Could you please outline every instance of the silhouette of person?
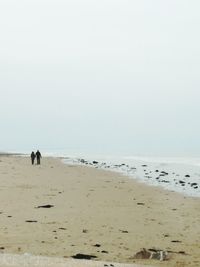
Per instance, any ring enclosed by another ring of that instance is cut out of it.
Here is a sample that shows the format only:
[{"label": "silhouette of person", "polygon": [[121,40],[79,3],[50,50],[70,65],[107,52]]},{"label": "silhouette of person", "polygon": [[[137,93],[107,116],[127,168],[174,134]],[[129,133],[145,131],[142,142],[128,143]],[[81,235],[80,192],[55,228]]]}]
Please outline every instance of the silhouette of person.
[{"label": "silhouette of person", "polygon": [[38,149],[36,153],[37,165],[40,165],[40,160],[42,156],[41,155],[40,151]]},{"label": "silhouette of person", "polygon": [[34,164],[35,158],[36,156],[34,152],[32,151],[31,156],[31,160],[33,166]]}]

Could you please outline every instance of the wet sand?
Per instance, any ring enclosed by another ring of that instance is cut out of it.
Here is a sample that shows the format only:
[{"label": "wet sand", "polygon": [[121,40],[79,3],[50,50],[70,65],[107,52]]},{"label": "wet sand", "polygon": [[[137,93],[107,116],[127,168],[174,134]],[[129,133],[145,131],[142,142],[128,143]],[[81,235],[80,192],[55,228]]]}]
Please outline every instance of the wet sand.
[{"label": "wet sand", "polygon": [[[126,263],[130,263],[159,266],[179,267],[184,266],[196,267],[200,265],[200,200],[196,198],[185,197],[177,193],[166,191],[158,187],[150,187],[115,173],[81,166],[65,165],[58,159],[50,158],[43,158],[41,166],[31,166],[29,158],[15,156],[0,156],[0,250],[4,253],[22,254],[27,253],[37,255],[68,259],[72,256],[81,253],[95,256],[94,260]],[[153,260],[136,260],[131,257],[142,248],[153,248],[171,251],[168,261],[164,262]]]}]

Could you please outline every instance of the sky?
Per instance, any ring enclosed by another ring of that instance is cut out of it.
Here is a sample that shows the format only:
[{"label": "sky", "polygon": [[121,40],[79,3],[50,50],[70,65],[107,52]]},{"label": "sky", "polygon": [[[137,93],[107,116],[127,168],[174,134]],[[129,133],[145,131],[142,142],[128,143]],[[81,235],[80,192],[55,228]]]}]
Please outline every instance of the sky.
[{"label": "sky", "polygon": [[1,126],[0,151],[31,151],[39,148],[43,151],[70,150],[101,154],[195,156],[200,156],[200,126],[199,122],[200,104],[200,37],[199,32],[200,18],[199,14],[200,2],[196,0],[171,0],[165,1],[153,0],[0,0],[0,122]]}]

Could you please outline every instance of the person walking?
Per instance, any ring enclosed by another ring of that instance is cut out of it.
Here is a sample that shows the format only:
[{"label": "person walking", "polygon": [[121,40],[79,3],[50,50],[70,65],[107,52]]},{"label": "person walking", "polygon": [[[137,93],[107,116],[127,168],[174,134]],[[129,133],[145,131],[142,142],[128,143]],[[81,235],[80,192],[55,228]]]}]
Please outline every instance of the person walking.
[{"label": "person walking", "polygon": [[41,156],[42,158],[40,151],[38,149],[36,153],[37,165],[40,165],[41,161],[40,163]]},{"label": "person walking", "polygon": [[31,160],[33,166],[34,164],[35,158],[36,156],[34,152],[32,151],[31,156]]}]

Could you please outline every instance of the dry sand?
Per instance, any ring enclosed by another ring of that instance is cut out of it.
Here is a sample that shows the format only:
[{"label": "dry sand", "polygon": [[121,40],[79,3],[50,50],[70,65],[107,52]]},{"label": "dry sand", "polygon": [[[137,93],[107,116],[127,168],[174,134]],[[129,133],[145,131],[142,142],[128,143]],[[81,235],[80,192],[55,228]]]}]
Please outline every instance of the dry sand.
[{"label": "dry sand", "polygon": [[[0,156],[0,248],[3,253],[21,254],[28,253],[35,255],[47,256],[61,258],[67,261],[69,257],[78,253],[83,253],[96,256],[98,260],[125,263],[130,263],[159,266],[186,267],[184,266],[196,267],[200,266],[200,199],[186,197],[176,193],[167,191],[157,187],[150,187],[115,173],[79,166],[72,166],[64,165],[59,159],[49,158],[43,158],[41,166],[31,166],[29,158],[9,156]],[[135,260],[130,258],[142,248],[154,248],[172,251],[169,261],[163,262],[152,260]],[[53,208],[37,208],[38,206],[51,204]],[[177,252],[184,251],[186,255]],[[0,266],[4,266],[2,262]]]}]

